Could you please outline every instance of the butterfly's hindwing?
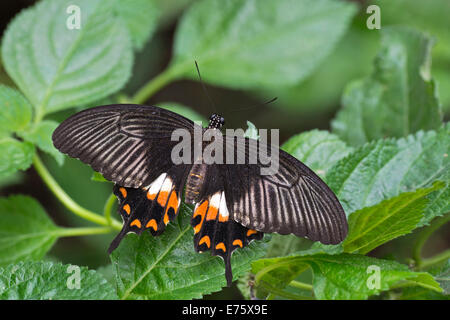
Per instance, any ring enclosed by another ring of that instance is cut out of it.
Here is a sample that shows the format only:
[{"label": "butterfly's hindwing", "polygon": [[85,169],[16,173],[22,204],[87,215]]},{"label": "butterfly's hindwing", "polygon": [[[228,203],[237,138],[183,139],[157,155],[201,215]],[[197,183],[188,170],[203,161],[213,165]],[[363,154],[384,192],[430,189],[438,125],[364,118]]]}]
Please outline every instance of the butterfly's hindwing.
[{"label": "butterfly's hindwing", "polygon": [[166,173],[162,173],[149,186],[138,188],[130,188],[117,185],[114,186],[114,193],[117,197],[119,201],[119,205],[118,210],[122,217],[123,221],[123,227],[121,231],[111,244],[109,251],[110,253],[117,247],[124,236],[130,232],[141,234],[144,230],[148,230],[155,236],[161,235],[164,231],[167,224],[175,219],[181,204],[182,189],[189,171],[189,166],[183,165],[173,167]]},{"label": "butterfly's hindwing", "polygon": [[[232,280],[231,256],[235,249],[246,247],[252,240],[259,240],[263,238],[263,233],[243,226],[230,218],[230,214],[227,205],[226,196],[223,190],[223,183],[219,176],[214,176],[216,172],[214,166],[209,166],[207,176],[212,180],[206,181],[205,191],[202,195],[202,200],[196,204],[192,217],[191,224],[194,230],[194,247],[197,252],[210,251],[212,255],[222,257],[225,263],[226,277],[229,286]],[[211,192],[216,189],[218,191]]]}]

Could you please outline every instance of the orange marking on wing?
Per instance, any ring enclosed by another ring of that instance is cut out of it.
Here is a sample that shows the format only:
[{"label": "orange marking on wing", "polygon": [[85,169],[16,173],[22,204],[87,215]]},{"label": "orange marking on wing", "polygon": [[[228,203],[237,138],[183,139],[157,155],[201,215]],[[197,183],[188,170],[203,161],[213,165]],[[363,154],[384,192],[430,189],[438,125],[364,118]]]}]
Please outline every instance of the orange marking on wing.
[{"label": "orange marking on wing", "polygon": [[232,244],[235,245],[237,245],[241,247],[242,249],[243,245],[243,244],[241,240],[239,239],[235,239],[237,240],[234,240]]},{"label": "orange marking on wing", "polygon": [[207,213],[206,220],[215,220],[217,216],[218,210],[219,209],[213,206],[210,206]]},{"label": "orange marking on wing", "polygon": [[135,227],[141,228],[141,224],[140,220],[136,219],[132,221],[130,225],[131,226],[137,226]]},{"label": "orange marking on wing", "polygon": [[201,215],[204,216],[206,212],[206,210],[208,206],[208,200],[204,201],[201,205],[199,205],[195,211],[193,216],[196,217],[197,215]]},{"label": "orange marking on wing", "polygon": [[207,247],[210,248],[210,240],[209,236],[205,235],[207,236],[202,237],[199,242],[199,246],[200,245],[204,243],[206,243]]},{"label": "orange marking on wing", "polygon": [[250,229],[248,230],[246,236],[247,234],[247,237],[253,234],[256,234],[258,232],[256,230]]},{"label": "orange marking on wing", "polygon": [[147,198],[150,200],[154,200],[156,196],[156,194],[150,194],[150,192],[147,192]]},{"label": "orange marking on wing", "polygon": [[125,188],[121,187],[120,186],[119,190],[124,198],[128,197],[127,196],[127,192]]},{"label": "orange marking on wing", "polygon": [[202,203],[202,204],[198,206],[194,213],[193,217],[195,217],[198,215],[202,216],[201,217],[201,220],[199,224],[194,227],[194,233],[197,234],[200,230],[202,226],[204,218],[205,218],[206,211],[208,207],[208,202],[207,200]]},{"label": "orange marking on wing", "polygon": [[223,216],[223,215],[219,213],[219,222],[224,222],[228,221],[229,218],[227,214],[227,216]]},{"label": "orange marking on wing", "polygon": [[222,252],[226,252],[226,248],[224,243],[223,242],[219,242],[221,243],[217,244],[215,248],[217,249],[221,249],[224,251]]},{"label": "orange marking on wing", "polygon": [[154,219],[152,219],[147,223],[146,228],[149,228],[151,227],[155,230],[153,231],[157,231],[158,227],[157,226],[156,220]]},{"label": "orange marking on wing", "polygon": [[130,215],[131,209],[129,205],[130,204],[125,204],[123,207],[124,211],[129,215]]},{"label": "orange marking on wing", "polygon": [[177,212],[178,206],[178,200],[175,189],[173,190],[170,195],[169,200],[166,207],[165,212],[164,219],[164,223],[167,225],[169,221],[168,213],[168,209],[173,208],[175,213]]},{"label": "orange marking on wing", "polygon": [[158,196],[157,201],[162,207],[165,207],[166,205],[169,193],[170,192],[164,191],[160,191]]}]

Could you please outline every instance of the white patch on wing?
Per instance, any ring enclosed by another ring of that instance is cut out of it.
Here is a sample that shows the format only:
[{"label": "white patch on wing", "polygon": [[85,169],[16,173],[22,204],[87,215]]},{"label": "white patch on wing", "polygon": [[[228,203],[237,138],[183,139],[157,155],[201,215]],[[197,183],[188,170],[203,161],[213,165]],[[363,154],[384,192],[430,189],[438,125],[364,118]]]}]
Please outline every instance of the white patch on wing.
[{"label": "white patch on wing", "polygon": [[211,198],[210,202],[210,206],[217,208],[219,208],[220,204],[221,197],[221,193],[219,192],[215,193]]},{"label": "white patch on wing", "polygon": [[163,184],[162,184],[160,192],[168,192],[172,190],[172,184],[173,184],[171,179],[170,177],[166,177],[166,179],[165,179]]},{"label": "white patch on wing", "polygon": [[219,214],[224,217],[228,217],[229,215],[228,208],[227,210],[226,200],[224,192],[222,192],[222,194],[220,202],[219,210]]},{"label": "white patch on wing", "polygon": [[157,194],[161,188],[165,179],[167,175],[167,173],[162,173],[156,180],[149,185],[149,188],[148,193],[152,195]]}]

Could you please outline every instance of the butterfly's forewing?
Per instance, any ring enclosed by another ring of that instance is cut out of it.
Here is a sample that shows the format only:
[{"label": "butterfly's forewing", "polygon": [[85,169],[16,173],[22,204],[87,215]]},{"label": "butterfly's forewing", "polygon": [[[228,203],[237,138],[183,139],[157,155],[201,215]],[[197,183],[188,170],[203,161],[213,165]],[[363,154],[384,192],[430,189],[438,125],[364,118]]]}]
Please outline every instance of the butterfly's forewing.
[{"label": "butterfly's forewing", "polygon": [[182,128],[192,132],[194,128],[193,122],[175,113],[157,107],[136,105],[110,105],[92,108],[82,111],[66,119],[53,133],[53,143],[57,149],[92,166],[94,170],[102,173],[105,178],[122,186],[135,188],[148,185],[158,177],[161,173],[166,172],[173,166],[171,159],[171,150],[179,141],[170,141],[173,130]]},{"label": "butterfly's forewing", "polygon": [[[310,169],[298,160],[282,150],[278,150],[279,156],[278,168],[272,175],[261,175],[261,168],[270,166],[261,164],[249,164],[249,151],[257,147],[260,151],[259,142],[249,144],[250,138],[225,137],[226,149],[238,149],[237,145],[244,143],[246,163],[233,165],[217,165],[219,173],[225,183],[224,187],[230,218],[249,228],[268,233],[275,232],[282,234],[293,234],[327,244],[335,244],[340,242],[347,236],[348,226],[344,211],[336,196],[324,182]],[[271,146],[266,146],[270,154]]]}]

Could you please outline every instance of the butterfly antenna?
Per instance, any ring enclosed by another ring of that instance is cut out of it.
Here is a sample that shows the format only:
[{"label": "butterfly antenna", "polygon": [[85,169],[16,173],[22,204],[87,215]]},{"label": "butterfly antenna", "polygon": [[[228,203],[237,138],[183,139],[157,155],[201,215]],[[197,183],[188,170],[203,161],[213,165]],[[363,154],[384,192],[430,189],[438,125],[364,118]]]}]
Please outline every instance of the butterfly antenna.
[{"label": "butterfly antenna", "polygon": [[199,67],[197,61],[195,61],[195,64],[199,79],[201,83],[202,87],[202,88],[208,99],[213,108],[213,111],[216,112],[216,107],[214,103],[214,102],[209,94],[203,81],[200,72]]},{"label": "butterfly antenna", "polygon": [[278,97],[275,97],[270,100],[263,103],[259,103],[254,105],[241,108],[240,108],[233,110],[233,112],[236,111],[240,111],[249,109],[254,108],[260,106],[266,105],[272,103],[278,99]]}]

